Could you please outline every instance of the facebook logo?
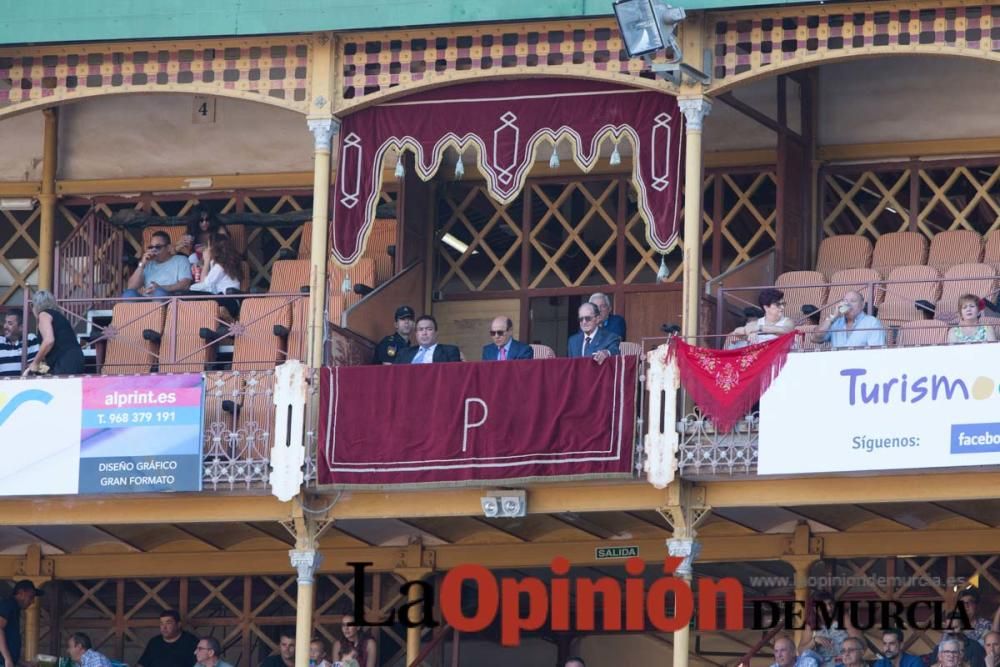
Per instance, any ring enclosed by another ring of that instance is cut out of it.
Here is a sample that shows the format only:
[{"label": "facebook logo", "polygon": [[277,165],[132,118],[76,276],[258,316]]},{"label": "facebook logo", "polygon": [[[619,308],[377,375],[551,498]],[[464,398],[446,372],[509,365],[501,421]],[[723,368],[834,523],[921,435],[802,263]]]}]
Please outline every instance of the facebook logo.
[{"label": "facebook logo", "polygon": [[963,454],[993,452],[1000,452],[1000,423],[988,423],[986,424],[956,424],[951,426],[951,454]]}]

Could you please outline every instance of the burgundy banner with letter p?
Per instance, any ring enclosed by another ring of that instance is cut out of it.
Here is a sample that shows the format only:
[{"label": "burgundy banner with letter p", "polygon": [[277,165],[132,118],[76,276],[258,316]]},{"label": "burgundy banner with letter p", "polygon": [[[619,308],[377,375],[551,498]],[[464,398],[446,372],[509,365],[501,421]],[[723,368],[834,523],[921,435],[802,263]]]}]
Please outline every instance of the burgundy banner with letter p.
[{"label": "burgundy banner with letter p", "polygon": [[325,368],[321,374],[318,476],[320,485],[363,486],[470,483],[532,479],[629,477],[632,471],[637,365],[636,356],[613,357],[600,366],[589,359],[559,359],[526,361]]}]

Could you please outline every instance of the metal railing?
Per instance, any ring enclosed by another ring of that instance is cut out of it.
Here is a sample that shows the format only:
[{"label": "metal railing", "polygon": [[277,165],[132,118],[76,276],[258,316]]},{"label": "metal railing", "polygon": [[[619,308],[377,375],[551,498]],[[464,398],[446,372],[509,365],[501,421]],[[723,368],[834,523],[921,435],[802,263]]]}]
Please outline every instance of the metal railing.
[{"label": "metal railing", "polygon": [[[866,300],[866,312],[870,313],[882,304],[886,296],[898,291],[899,287],[905,285],[917,285],[938,284],[943,286],[949,283],[989,283],[988,289],[982,294],[976,295],[994,300],[1000,292],[1000,276],[988,277],[939,278],[898,281],[881,280],[864,282],[820,283],[799,284],[777,287],[787,294],[796,290],[839,288],[846,292],[851,290],[858,291]],[[719,289],[716,305],[716,336],[722,336],[733,327],[726,326],[738,315],[730,308],[735,307],[759,306],[754,300],[742,297],[740,293],[755,296],[765,289],[776,289],[775,285],[760,285],[756,286],[723,287]],[[947,322],[953,322],[958,314],[958,305],[939,302],[934,304],[936,308],[935,317]],[[810,323],[810,316],[803,313],[786,313],[797,325]],[[830,302],[828,298],[827,303],[815,304],[820,317],[831,309],[837,307],[840,301]]]},{"label": "metal railing", "polygon": [[[704,415],[682,388],[676,394],[677,407],[678,459],[678,471],[681,476],[691,479],[709,478],[717,476],[750,475],[757,472],[759,426],[761,415],[757,408],[745,415],[730,432],[719,432],[710,418]],[[802,343],[812,332],[799,332],[790,354],[836,354],[842,350],[872,349],[868,347],[847,347],[834,349],[818,346],[810,347]],[[728,336],[711,335],[697,338],[693,344],[703,347],[720,348]],[[941,343],[925,344],[917,343],[906,347],[939,347]],[[896,346],[887,334],[887,344],[876,349],[887,349]],[[927,328],[936,332],[942,332],[939,324]],[[981,343],[954,343],[963,345],[972,344],[999,344],[985,341]],[[911,332],[924,330],[918,326],[907,330]],[[855,331],[875,331],[859,329]]]}]

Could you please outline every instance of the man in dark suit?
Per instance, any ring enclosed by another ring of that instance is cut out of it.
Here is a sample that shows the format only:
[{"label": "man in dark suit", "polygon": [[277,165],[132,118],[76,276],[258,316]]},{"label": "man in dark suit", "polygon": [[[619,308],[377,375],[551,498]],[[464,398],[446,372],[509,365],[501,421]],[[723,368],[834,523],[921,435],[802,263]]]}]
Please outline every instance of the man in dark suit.
[{"label": "man in dark suit", "polygon": [[581,305],[578,310],[578,315],[580,331],[569,338],[568,345],[568,357],[592,357],[598,364],[602,363],[610,356],[619,354],[619,347],[620,339],[617,335],[599,327],[599,309],[595,304],[587,302]]},{"label": "man in dark suit", "polygon": [[499,361],[523,359],[533,359],[533,350],[529,345],[513,339],[512,334],[513,323],[508,317],[498,316],[491,322],[490,333],[493,342],[484,346],[482,352],[482,361]]},{"label": "man in dark suit", "polygon": [[416,333],[417,345],[405,349],[398,353],[394,363],[399,364],[414,364],[448,362],[458,362],[462,360],[458,346],[437,343],[437,322],[431,315],[422,315],[416,321]]},{"label": "man in dark suit", "polygon": [[589,301],[598,307],[600,314],[600,328],[617,335],[621,341],[626,339],[626,321],[622,316],[611,313],[611,302],[609,297],[602,293],[595,293],[590,297]]}]

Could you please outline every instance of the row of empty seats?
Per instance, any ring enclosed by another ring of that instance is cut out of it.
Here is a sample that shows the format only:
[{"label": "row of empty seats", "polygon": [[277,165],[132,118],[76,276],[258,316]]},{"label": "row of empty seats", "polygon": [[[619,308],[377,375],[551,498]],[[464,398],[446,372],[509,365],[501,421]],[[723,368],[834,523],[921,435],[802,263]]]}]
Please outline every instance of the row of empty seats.
[{"label": "row of empty seats", "polygon": [[858,235],[836,235],[825,238],[821,243],[815,269],[831,282],[836,273],[845,269],[871,268],[885,280],[894,268],[905,266],[924,265],[934,267],[943,273],[955,265],[984,263],[1000,269],[1000,229],[994,230],[984,238],[975,231],[960,229],[937,233],[929,242],[926,236],[917,232],[896,232],[881,235],[873,247],[869,237]]}]

